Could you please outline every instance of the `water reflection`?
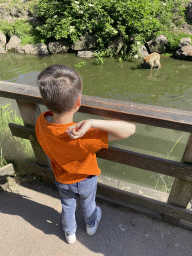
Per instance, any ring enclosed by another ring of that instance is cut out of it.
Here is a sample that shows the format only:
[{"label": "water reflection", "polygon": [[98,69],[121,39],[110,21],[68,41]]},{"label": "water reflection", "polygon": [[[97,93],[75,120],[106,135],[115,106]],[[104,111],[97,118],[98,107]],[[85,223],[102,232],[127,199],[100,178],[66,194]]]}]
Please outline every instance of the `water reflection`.
[{"label": "water reflection", "polygon": [[[36,79],[38,75],[46,66],[54,64],[62,64],[67,65],[79,72],[83,79],[84,86],[83,91],[83,95],[88,95],[140,103],[184,110],[191,110],[192,81],[191,74],[192,62],[183,61],[164,57],[161,58],[162,69],[149,71],[151,70],[137,68],[141,60],[133,62],[126,62],[118,63],[115,59],[106,58],[103,65],[99,66],[95,65],[93,59],[83,59],[87,64],[81,68],[77,68],[73,66],[83,60],[78,58],[73,54],[52,55],[43,57],[41,56],[10,53],[8,54],[1,54],[0,69],[0,78],[1,80],[36,86]],[[144,125],[137,124],[137,131],[135,135],[125,140],[110,142],[110,145],[159,157],[166,158],[176,161],[181,161],[182,157],[189,135],[189,134],[176,131]],[[102,170],[106,175],[154,187],[159,177],[157,174],[99,159],[99,164]],[[91,117],[85,114],[77,113],[75,117],[76,121]],[[173,179],[166,177],[166,181],[169,187]],[[6,103],[1,98],[0,103]],[[163,185],[159,183],[159,188]]]}]

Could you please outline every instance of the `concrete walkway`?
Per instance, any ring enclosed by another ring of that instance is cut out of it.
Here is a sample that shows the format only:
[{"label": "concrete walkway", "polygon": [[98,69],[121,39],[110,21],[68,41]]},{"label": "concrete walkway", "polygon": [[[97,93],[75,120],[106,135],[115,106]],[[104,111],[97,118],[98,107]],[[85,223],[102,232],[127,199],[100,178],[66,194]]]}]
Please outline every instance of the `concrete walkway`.
[{"label": "concrete walkway", "polygon": [[76,243],[70,245],[66,243],[61,227],[61,206],[58,191],[49,184],[44,184],[40,182],[25,182],[20,185],[14,184],[10,181],[9,191],[0,191],[0,256],[39,256],[43,255],[50,256],[90,256],[94,255],[117,256],[192,256],[192,232],[181,228],[169,225],[165,223],[153,220],[150,218],[132,213],[125,209],[113,206],[97,199],[97,203],[101,207],[103,215],[97,232],[94,236],[90,237],[86,234],[82,214],[78,205],[77,218],[78,227],[77,232],[77,239]]}]

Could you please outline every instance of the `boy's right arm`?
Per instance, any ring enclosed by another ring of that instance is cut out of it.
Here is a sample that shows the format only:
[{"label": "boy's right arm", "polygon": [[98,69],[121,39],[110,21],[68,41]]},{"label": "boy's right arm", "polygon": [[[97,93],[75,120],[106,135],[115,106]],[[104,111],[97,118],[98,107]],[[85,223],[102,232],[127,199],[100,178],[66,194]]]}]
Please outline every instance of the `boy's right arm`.
[{"label": "boy's right arm", "polygon": [[69,127],[68,128],[66,132],[67,132],[69,136],[73,139],[76,139],[82,137],[89,129],[94,128],[95,128],[108,132],[108,139],[109,141],[121,139],[124,139],[135,133],[136,127],[135,125],[127,122],[122,121],[110,120],[89,119],[88,119],[80,122],[73,126]]}]

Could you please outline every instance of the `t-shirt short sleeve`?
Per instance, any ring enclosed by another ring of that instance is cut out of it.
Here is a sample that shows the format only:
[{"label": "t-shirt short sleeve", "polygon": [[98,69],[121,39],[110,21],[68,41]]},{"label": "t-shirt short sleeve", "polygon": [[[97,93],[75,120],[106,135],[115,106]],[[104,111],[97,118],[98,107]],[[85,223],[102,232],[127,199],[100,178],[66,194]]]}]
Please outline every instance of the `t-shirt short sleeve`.
[{"label": "t-shirt short sleeve", "polygon": [[108,132],[97,129],[90,129],[80,140],[79,142],[81,146],[82,147],[88,151],[88,152],[93,153],[97,152],[98,151],[103,148],[108,148]]}]

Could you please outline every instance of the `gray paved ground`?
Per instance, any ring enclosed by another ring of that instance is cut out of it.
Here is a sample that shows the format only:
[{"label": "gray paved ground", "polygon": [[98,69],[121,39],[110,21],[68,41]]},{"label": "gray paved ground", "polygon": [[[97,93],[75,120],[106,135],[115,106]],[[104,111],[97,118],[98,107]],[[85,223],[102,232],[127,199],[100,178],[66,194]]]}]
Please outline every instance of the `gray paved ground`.
[{"label": "gray paved ground", "polygon": [[0,255],[5,256],[38,256],[42,255],[51,256],[74,256],[79,255],[90,256],[94,255],[117,256],[133,256],[137,255],[142,256],[192,256],[192,232],[184,229],[169,225],[163,222],[155,221],[150,218],[132,213],[127,210],[116,207],[98,200],[96,201],[102,210],[103,214],[97,233],[91,237],[86,234],[81,211],[78,211],[77,218],[78,227],[77,232],[77,239],[76,243],[70,245],[66,243],[61,227],[61,221],[60,214],[61,208],[59,196],[57,190],[50,185],[38,182],[34,183],[24,183],[21,185],[15,185],[10,187],[13,192],[4,191],[0,191]]}]

